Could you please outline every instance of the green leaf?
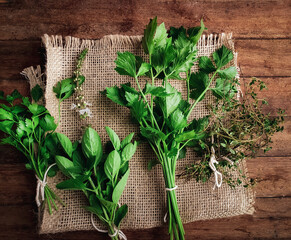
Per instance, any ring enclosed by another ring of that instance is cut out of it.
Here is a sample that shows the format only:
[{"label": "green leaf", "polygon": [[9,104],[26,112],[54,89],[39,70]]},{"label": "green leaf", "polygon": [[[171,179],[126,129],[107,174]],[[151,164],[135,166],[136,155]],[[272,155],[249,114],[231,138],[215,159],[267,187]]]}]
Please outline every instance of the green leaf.
[{"label": "green leaf", "polygon": [[63,80],[62,80],[57,83],[55,87],[53,87],[53,91],[56,95],[56,97],[62,101],[68,98],[74,93],[74,88],[75,90],[76,85],[73,78],[68,78]]},{"label": "green leaf", "polygon": [[[207,74],[203,72],[199,71],[201,72],[193,73],[191,74],[189,82],[190,90],[190,97],[195,100],[196,100],[200,97],[207,87],[207,86],[209,82],[209,78]],[[204,99],[205,95],[205,93],[200,99],[200,101]]]},{"label": "green leaf", "polygon": [[203,22],[203,19],[201,19],[201,26],[188,29],[187,33],[189,34],[189,37],[192,42],[196,45],[204,31],[208,29],[206,28],[205,27],[205,26]]},{"label": "green leaf", "polygon": [[224,66],[228,63],[233,59],[233,55],[232,51],[227,48],[223,45],[223,46],[214,52],[213,55],[214,62],[216,63],[217,68],[220,68]]},{"label": "green leaf", "polygon": [[72,157],[72,153],[73,149],[72,147],[72,143],[69,138],[65,135],[60,133],[56,133],[57,138],[61,145],[63,149],[67,154],[70,157]]},{"label": "green leaf", "polygon": [[85,161],[84,161],[82,153],[81,154],[80,150],[77,150],[73,152],[72,157],[73,162],[74,166],[75,166],[82,170],[86,167],[85,165]]},{"label": "green leaf", "polygon": [[150,170],[155,166],[161,162],[157,161],[159,160],[153,159],[148,162],[148,167],[147,165],[148,170]]},{"label": "green leaf", "polygon": [[11,134],[12,132],[12,128],[14,124],[14,122],[12,121],[7,120],[5,121],[1,121],[0,124],[0,130],[4,132],[4,133]]},{"label": "green leaf", "polygon": [[216,71],[216,69],[212,62],[210,58],[205,56],[203,56],[199,58],[199,70],[202,71],[207,74],[211,73]]},{"label": "green leaf", "polygon": [[230,67],[223,70],[219,70],[218,73],[221,78],[231,80],[237,75],[237,71],[235,67],[233,66]]},{"label": "green leaf", "polygon": [[36,86],[35,84],[35,88],[34,86],[31,91],[31,95],[34,101],[37,102],[43,97],[43,91],[39,84],[37,84]]},{"label": "green leaf", "polygon": [[55,160],[56,162],[58,167],[63,174],[69,177],[72,176],[76,176],[76,174],[80,173],[79,169],[75,167],[72,161],[62,156],[57,155],[55,156]]},{"label": "green leaf", "polygon": [[141,126],[140,129],[141,129],[140,131],[142,136],[143,136],[149,140],[153,140],[154,139],[159,140],[163,139],[164,140],[166,139],[166,135],[162,132],[154,128],[147,126],[149,127],[145,127]]},{"label": "green leaf", "polygon": [[121,157],[122,161],[122,163],[123,163],[130,160],[133,156],[136,151],[137,146],[137,142],[134,142],[134,144],[130,143],[127,144],[122,151]]},{"label": "green leaf", "polygon": [[167,31],[165,27],[165,25],[166,24],[162,23],[156,28],[156,30],[154,38],[154,44],[155,48],[164,48],[167,42]]},{"label": "green leaf", "polygon": [[11,104],[12,104],[14,100],[21,98],[22,98],[22,95],[18,92],[19,91],[15,89],[11,94],[6,96],[6,101],[10,103]]},{"label": "green leaf", "polygon": [[101,197],[97,196],[96,196],[102,205],[110,212],[117,207],[117,204],[110,201],[108,201]]},{"label": "green leaf", "polygon": [[80,180],[78,178],[74,179],[73,178],[66,180],[56,185],[56,186],[58,189],[75,190],[84,190],[86,189],[86,185]]},{"label": "green leaf", "polygon": [[223,78],[220,78],[216,79],[216,84],[215,88],[211,89],[213,93],[213,95],[220,99],[230,94],[231,88],[232,90],[232,85],[230,81],[229,80],[221,79]]},{"label": "green leaf", "polygon": [[139,122],[143,121],[142,120],[142,118],[144,118],[148,115],[148,111],[145,104],[142,99],[139,100],[133,103],[130,109],[131,111],[132,116]]},{"label": "green leaf", "polygon": [[127,102],[127,106],[129,106],[129,107],[133,105],[134,102],[138,101],[139,97],[139,95],[133,93],[127,92],[125,92],[125,97],[128,103]]},{"label": "green leaf", "polygon": [[129,135],[122,140],[121,145],[122,150],[126,145],[130,143],[133,138],[134,134],[135,133],[130,133]]},{"label": "green leaf", "polygon": [[175,141],[179,143],[180,142],[186,141],[188,140],[195,139],[195,138],[197,135],[193,129],[192,131],[190,131],[184,132],[178,135],[175,139]]},{"label": "green leaf", "polygon": [[82,145],[82,151],[84,155],[87,159],[87,169],[89,170],[93,168],[91,167],[98,165],[101,160],[103,154],[102,143],[100,137],[96,131],[93,128],[89,127],[85,130],[84,136],[83,134],[81,145]]},{"label": "green leaf", "polygon": [[7,111],[2,108],[0,108],[0,120],[12,120],[13,122],[13,115],[12,113]]},{"label": "green leaf", "polygon": [[112,143],[114,148],[118,151],[120,148],[120,140],[117,134],[110,128],[106,126],[105,128],[108,135]]},{"label": "green leaf", "polygon": [[39,123],[41,127],[44,131],[52,131],[56,129],[57,125],[55,124],[54,117],[49,114],[46,114],[44,118],[41,119]]},{"label": "green leaf", "polygon": [[[154,37],[157,27],[157,17],[153,18],[155,19],[150,19],[150,21],[148,25],[147,25],[145,30],[144,31],[144,35],[142,41],[142,45],[146,54],[152,54],[152,53],[154,49]],[[162,30],[161,28],[160,31]]]},{"label": "green leaf", "polygon": [[125,188],[127,181],[130,171],[131,170],[127,170],[127,171],[124,175],[119,181],[113,191],[112,196],[112,201],[117,204],[118,204],[120,198]]},{"label": "green leaf", "polygon": [[118,229],[120,226],[120,224],[122,220],[126,215],[128,211],[128,206],[125,204],[123,205],[119,208],[118,209],[115,214],[114,223],[114,224]]},{"label": "green leaf", "polygon": [[165,97],[157,97],[155,100],[156,104],[159,106],[163,113],[166,119],[167,118],[168,118],[170,114],[176,110],[179,105],[182,98],[181,95],[181,93],[179,92],[168,83],[166,85],[166,91],[168,94],[172,94],[172,95]]},{"label": "green leaf", "polygon": [[173,93],[167,93],[166,89],[164,87],[160,87],[154,86],[148,83],[147,82],[145,86],[144,93],[145,95],[150,94],[154,96],[160,97],[164,97],[173,95]]},{"label": "green leaf", "polygon": [[102,219],[103,218],[102,216],[103,212],[100,206],[100,209],[96,207],[88,206],[83,206],[81,207],[88,211],[96,215],[100,218],[100,215]]},{"label": "green leaf", "polygon": [[143,76],[151,69],[151,65],[147,63],[143,62],[140,67],[136,75],[137,77],[142,76]]},{"label": "green leaf", "polygon": [[38,115],[48,110],[43,106],[41,105],[36,104],[38,103],[34,103],[30,105],[29,104],[28,108],[33,115]]},{"label": "green leaf", "polygon": [[118,54],[116,61],[115,59],[116,66],[115,70],[121,75],[127,75],[132,77],[136,77],[136,59],[135,55],[127,51],[122,53],[118,51],[117,56]]},{"label": "green leaf", "polygon": [[115,150],[110,153],[109,154],[104,164],[104,170],[107,177],[108,177],[112,182],[118,172],[120,167],[121,161],[119,153]]},{"label": "green leaf", "polygon": [[114,102],[122,106],[126,106],[127,102],[123,99],[121,93],[120,94],[120,89],[116,86],[112,86],[114,87],[107,87],[106,90],[106,96]]},{"label": "green leaf", "polygon": [[187,126],[187,120],[183,113],[180,109],[176,109],[170,116],[169,120],[169,124],[172,130],[179,130]]}]

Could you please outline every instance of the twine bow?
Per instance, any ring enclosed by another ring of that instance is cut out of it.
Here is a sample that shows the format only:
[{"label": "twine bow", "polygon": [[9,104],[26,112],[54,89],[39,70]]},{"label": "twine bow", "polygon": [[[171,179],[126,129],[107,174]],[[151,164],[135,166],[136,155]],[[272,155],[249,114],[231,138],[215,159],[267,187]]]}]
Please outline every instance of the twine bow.
[{"label": "twine bow", "polygon": [[36,195],[35,200],[38,207],[40,207],[42,202],[45,200],[45,187],[47,184],[47,180],[46,182],[47,176],[47,175],[49,171],[56,163],[55,163],[51,165],[47,168],[47,169],[44,175],[44,176],[42,181],[37,175],[35,175],[37,180]]},{"label": "twine bow", "polygon": [[98,228],[94,222],[93,216],[94,216],[92,212],[91,215],[91,222],[94,228],[99,232],[104,233],[108,233],[108,236],[111,238],[115,237],[118,233],[119,238],[125,240],[127,240],[127,238],[125,234],[120,230],[118,229],[114,226],[114,231],[116,231],[112,234],[109,233],[108,230],[105,230]]}]

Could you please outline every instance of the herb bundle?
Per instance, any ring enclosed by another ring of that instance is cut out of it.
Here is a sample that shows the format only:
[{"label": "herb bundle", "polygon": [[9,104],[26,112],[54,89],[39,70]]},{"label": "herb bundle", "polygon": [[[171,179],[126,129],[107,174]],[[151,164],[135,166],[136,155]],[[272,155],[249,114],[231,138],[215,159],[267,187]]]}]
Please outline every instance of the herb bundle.
[{"label": "herb bundle", "polygon": [[[239,99],[235,96],[231,95],[227,92],[222,95],[217,95],[216,101],[209,107],[210,115],[197,121],[205,122],[202,130],[205,135],[204,139],[194,140],[187,144],[192,146],[201,160],[198,161],[190,166],[187,166],[185,170],[181,175],[190,178],[194,178],[198,181],[207,181],[213,173],[208,164],[211,156],[211,146],[215,149],[216,155],[218,162],[217,166],[223,176],[224,181],[233,187],[243,184],[244,188],[255,184],[255,179],[248,179],[241,169],[237,170],[242,159],[255,158],[260,151],[268,152],[271,149],[272,137],[275,133],[283,131],[284,111],[279,108],[278,115],[273,117],[268,114],[264,113],[264,105],[269,103],[264,99],[259,99],[257,93],[266,88],[265,83],[259,79],[253,78],[246,87],[244,96]],[[232,170],[240,174],[234,178]],[[236,84],[234,81],[232,85]]]},{"label": "herb bundle", "polygon": [[[129,134],[122,142],[112,129],[105,127],[112,143],[108,143],[103,155],[101,140],[97,132],[89,126],[85,131],[80,144],[77,140],[73,145],[68,138],[63,135],[62,140],[62,145],[65,146],[66,155],[56,155],[55,159],[59,168],[69,179],[62,182],[57,185],[58,189],[82,190],[89,201],[89,206],[84,206],[85,209],[96,215],[107,228],[108,234],[112,239],[118,239],[118,234],[122,237],[125,235],[119,230],[122,219],[127,215],[128,208],[126,204],[119,206],[119,200],[125,188],[130,171],[128,163],[136,151],[137,142],[131,143],[134,134]],[[105,232],[94,225],[93,219],[91,218],[93,225],[99,232]]]},{"label": "herb bundle", "polygon": [[[168,33],[163,23],[158,26],[156,17],[146,27],[142,42],[143,48],[148,57],[148,61],[129,52],[118,53],[115,70],[121,75],[127,75],[134,78],[137,89],[132,87],[130,83],[121,85],[120,89],[116,86],[106,88],[106,96],[116,103],[129,108],[133,118],[140,126],[140,133],[149,143],[156,155],[157,160],[149,162],[149,168],[158,163],[162,165],[167,194],[169,233],[171,239],[184,239],[184,231],[178,208],[176,196],[174,191],[177,187],[175,183],[175,174],[177,159],[185,157],[185,147],[194,139],[204,138],[204,132],[200,130],[204,123],[189,119],[194,108],[205,96],[206,92],[211,89],[214,94],[222,94],[228,91],[237,91],[229,83],[237,73],[235,67],[224,68],[233,58],[232,52],[224,46],[213,53],[214,64],[209,57],[200,57],[199,62],[200,71],[196,73],[190,73],[196,59],[196,45],[205,28],[202,20],[201,26],[188,29],[171,27]],[[182,94],[169,83],[169,79],[184,80],[187,88],[187,99],[182,99]],[[140,83],[141,76],[147,76],[150,81],[145,83],[143,90]],[[219,75],[215,86],[213,86],[214,78]],[[194,103],[189,99],[195,99]]]},{"label": "herb bundle", "polygon": [[70,97],[84,81],[85,77],[81,74],[80,70],[85,57],[87,53],[87,48],[78,56],[77,69],[72,78],[65,79],[57,83],[56,87],[53,89],[58,99],[58,107],[59,117],[57,125],[54,118],[43,105],[36,103],[43,98],[43,91],[38,84],[31,91],[32,102],[28,97],[24,97],[15,89],[10,95],[4,96],[4,92],[0,91],[0,99],[6,103],[0,105],[0,129],[8,137],[1,139],[1,144],[7,144],[11,145],[24,154],[28,161],[26,168],[33,171],[38,181],[36,196],[36,202],[39,208],[41,205],[41,200],[48,204],[49,213],[52,214],[52,207],[58,209],[56,202],[57,201],[64,205],[62,201],[51,189],[46,182],[46,176],[54,177],[58,169],[54,160],[54,155],[64,148],[60,139],[62,135],[55,132],[60,120],[60,106],[62,101]]}]

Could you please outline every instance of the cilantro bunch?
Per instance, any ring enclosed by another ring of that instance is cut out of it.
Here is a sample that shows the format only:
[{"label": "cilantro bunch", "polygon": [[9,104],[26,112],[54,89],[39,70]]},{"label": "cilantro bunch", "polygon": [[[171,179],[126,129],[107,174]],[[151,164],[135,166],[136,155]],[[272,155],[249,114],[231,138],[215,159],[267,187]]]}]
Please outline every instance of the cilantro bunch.
[{"label": "cilantro bunch", "polygon": [[118,239],[118,235],[122,234],[119,228],[122,220],[127,214],[128,208],[126,204],[121,206],[119,204],[119,200],[125,188],[130,171],[128,163],[136,151],[137,142],[131,143],[134,134],[129,134],[122,142],[112,129],[105,127],[111,141],[107,145],[103,154],[101,139],[97,132],[89,126],[85,131],[80,144],[77,140],[73,145],[68,138],[62,135],[62,144],[65,148],[65,154],[55,156],[56,162],[59,168],[69,179],[62,182],[57,185],[58,189],[82,190],[89,201],[89,206],[84,206],[85,209],[98,217],[103,224],[107,227],[109,236],[113,239]]},{"label": "cilantro bunch", "polygon": [[[55,132],[60,121],[60,112],[61,102],[70,97],[75,93],[79,86],[83,84],[85,78],[80,71],[88,50],[84,49],[78,57],[76,70],[71,78],[65,79],[57,83],[53,90],[58,98],[58,106],[59,118],[56,124],[55,120],[44,106],[38,103],[43,97],[43,91],[38,84],[31,91],[32,102],[28,97],[24,97],[15,89],[10,95],[4,96],[4,92],[0,91],[0,98],[4,103],[0,104],[0,130],[7,136],[1,139],[1,144],[8,144],[13,146],[18,150],[23,153],[28,161],[25,165],[27,169],[31,170],[35,173],[38,183],[36,198],[37,205],[40,206],[42,201],[48,204],[49,213],[52,214],[52,207],[58,209],[56,202],[57,201],[64,205],[61,200],[51,189],[46,183],[46,176],[54,177],[58,169],[55,163],[54,156],[58,153],[60,154],[67,150],[64,140],[64,135]],[[41,205],[44,209],[45,204]]]},{"label": "cilantro bunch", "polygon": [[[207,57],[200,57],[199,62],[200,71],[196,73],[191,73],[191,68],[196,60],[196,45],[205,28],[202,20],[201,26],[187,29],[171,27],[168,33],[163,23],[157,26],[157,18],[153,18],[147,26],[144,32],[142,43],[144,51],[147,55],[146,60],[129,52],[118,53],[115,70],[121,75],[126,75],[133,78],[136,87],[132,87],[130,83],[124,84],[119,87],[115,86],[106,88],[106,96],[116,103],[129,108],[133,118],[140,126],[140,132],[142,136],[150,145],[156,155],[157,159],[148,163],[150,168],[156,164],[161,164],[163,171],[167,196],[169,231],[170,239],[184,239],[184,231],[178,208],[175,191],[175,174],[177,159],[185,157],[186,147],[193,139],[204,138],[203,126],[204,122],[190,119],[191,114],[197,103],[203,99],[207,91],[211,90],[214,95],[220,95],[228,92],[233,95],[236,90],[230,83],[236,74],[235,67],[224,68],[233,58],[232,52],[224,46],[213,53],[213,60]],[[169,83],[169,79],[184,81],[187,88],[187,98],[183,99],[181,93]],[[219,76],[214,86],[214,80],[217,75]],[[144,83],[144,87],[141,86],[141,79]],[[144,75],[149,79],[144,81]]]},{"label": "cilantro bunch", "polygon": [[[23,153],[28,161],[25,166],[28,169],[33,171],[39,180],[43,181],[48,167],[54,163],[54,158],[51,156],[50,147],[52,143],[52,136],[57,126],[53,117],[44,106],[31,102],[28,97],[22,97],[18,91],[14,90],[12,94],[5,97],[3,92],[1,92],[0,99],[7,104],[0,104],[0,130],[7,136],[1,139],[1,144],[8,144],[13,146],[18,150]],[[56,199],[57,200],[62,203],[61,201],[48,185],[45,185],[44,190],[44,196],[49,208],[49,212],[52,213],[52,204],[57,211]],[[32,90],[31,94],[34,101],[36,102],[42,98],[43,94],[38,84]],[[56,165],[48,171],[48,176],[51,177],[55,175],[57,170]],[[36,199],[39,206],[39,199]]]}]

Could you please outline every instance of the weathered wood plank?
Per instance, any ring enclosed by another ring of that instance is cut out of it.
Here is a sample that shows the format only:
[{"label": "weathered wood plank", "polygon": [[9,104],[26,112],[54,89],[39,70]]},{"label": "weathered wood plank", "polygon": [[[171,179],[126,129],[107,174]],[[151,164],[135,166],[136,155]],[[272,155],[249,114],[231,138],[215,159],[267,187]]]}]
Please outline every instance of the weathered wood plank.
[{"label": "weathered wood plank", "polygon": [[[186,239],[242,239],[259,238],[264,239],[283,238],[287,238],[291,236],[291,213],[290,215],[291,198],[265,198],[261,199],[257,199],[256,206],[256,213],[252,216],[240,216],[236,217],[204,221],[200,221],[193,223],[185,224],[186,235]],[[9,206],[0,206],[0,213],[2,217],[0,219],[0,237],[3,239],[8,239],[12,240],[20,238],[24,240],[33,239],[52,239],[60,240],[69,239],[73,240],[97,239],[104,239],[105,235],[93,231],[87,232],[74,232],[59,234],[38,236],[36,233],[37,217],[30,203],[21,207],[13,205]],[[157,239],[168,239],[167,232],[167,226],[164,227],[137,231],[127,230],[124,231],[129,239],[140,239],[144,240]]]},{"label": "weathered wood plank", "polygon": [[92,0],[86,1],[47,1],[43,0],[41,1],[13,1],[8,5],[3,5],[0,9],[0,19],[1,23],[0,28],[1,35],[0,40],[11,40],[36,39],[44,33],[53,34],[71,35],[86,38],[99,38],[107,34],[142,34],[144,26],[148,23],[150,17],[158,16],[160,22],[165,21],[167,26],[178,26],[182,25],[189,27],[198,24],[202,17],[210,32],[233,32],[235,37],[246,38],[285,38],[291,36],[289,29],[291,13],[286,9],[290,9],[289,2],[277,0],[269,1],[238,1],[234,0],[224,1],[178,1],[152,0],[148,1],[136,0],[130,1],[126,0],[122,1],[107,0],[97,1]]},{"label": "weathered wood plank", "polygon": [[[257,197],[278,197],[287,196],[291,197],[291,185],[286,183],[291,177],[291,157],[261,157],[254,159],[250,159],[247,161],[247,165],[250,177],[257,178],[258,182],[255,188]],[[35,178],[31,171],[26,170],[23,163],[16,164],[1,164],[0,173],[0,182],[3,183],[0,187],[0,201],[1,205],[27,204],[34,201],[36,182]],[[12,198],[14,202],[10,202]]]}]

